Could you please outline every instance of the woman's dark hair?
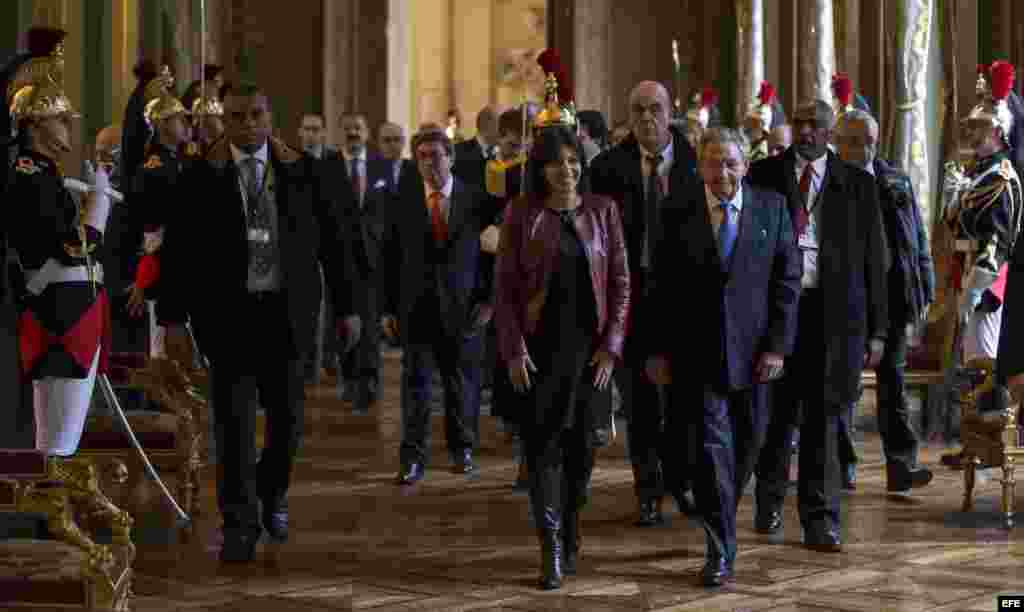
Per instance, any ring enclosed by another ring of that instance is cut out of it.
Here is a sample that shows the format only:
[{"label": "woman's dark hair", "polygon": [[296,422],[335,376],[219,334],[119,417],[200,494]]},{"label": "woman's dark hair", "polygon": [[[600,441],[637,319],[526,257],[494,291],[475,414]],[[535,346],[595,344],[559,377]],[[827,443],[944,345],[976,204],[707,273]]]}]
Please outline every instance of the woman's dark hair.
[{"label": "woman's dark hair", "polygon": [[562,127],[551,127],[542,129],[535,134],[534,140],[527,163],[527,192],[537,198],[542,199],[547,197],[551,193],[545,177],[544,168],[549,162],[560,161],[563,147],[571,147],[576,150],[578,159],[582,168],[581,177],[577,187],[578,193],[584,193],[589,190],[586,178],[586,169],[585,156],[576,134],[571,129]]}]

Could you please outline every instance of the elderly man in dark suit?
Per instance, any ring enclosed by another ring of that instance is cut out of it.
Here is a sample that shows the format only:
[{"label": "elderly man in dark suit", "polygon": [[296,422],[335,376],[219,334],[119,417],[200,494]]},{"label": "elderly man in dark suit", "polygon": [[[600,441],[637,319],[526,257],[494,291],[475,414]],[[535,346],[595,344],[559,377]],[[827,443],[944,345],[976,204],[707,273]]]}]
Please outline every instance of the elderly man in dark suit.
[{"label": "elderly man in dark suit", "polygon": [[419,132],[411,143],[419,172],[408,174],[401,182],[398,198],[389,217],[382,246],[382,324],[387,335],[400,338],[403,346],[402,383],[402,436],[398,484],[414,484],[423,478],[429,453],[432,374],[439,369],[444,392],[447,447],[456,473],[471,475],[477,470],[472,457],[477,442],[480,401],[480,373],[484,331],[492,316],[492,271],[481,266],[480,234],[489,221],[486,196],[480,190],[459,180],[451,173],[453,146],[443,131],[430,129]]},{"label": "elderly man in dark suit", "polygon": [[[273,540],[285,541],[288,534],[287,490],[303,427],[303,392],[302,359],[312,347],[321,296],[319,262],[341,317],[337,326],[351,345],[359,338],[360,324],[356,302],[359,291],[350,250],[353,240],[351,222],[340,218],[337,200],[351,197],[351,192],[336,192],[312,157],[301,155],[271,137],[271,108],[264,90],[251,85],[233,89],[224,100],[227,136],[204,157],[185,168],[179,181],[178,205],[169,210],[161,263],[164,292],[157,309],[158,321],[168,327],[167,350],[171,359],[188,360],[190,349],[185,323],[190,319],[200,348],[210,361],[218,464],[218,501],[223,518],[224,542],[220,557],[225,562],[249,562],[264,528]],[[256,393],[267,414],[266,446],[257,465],[253,465],[256,417],[253,400]]]},{"label": "elderly man in dark suit", "polygon": [[755,525],[760,533],[778,533],[782,527],[782,508],[791,453],[786,443],[798,406],[803,405],[799,459],[798,505],[806,546],[818,550],[838,552],[841,548],[838,488],[839,474],[837,443],[840,411],[857,397],[863,367],[875,368],[880,361],[888,328],[887,249],[875,184],[870,175],[829,153],[827,146],[833,119],[832,107],[820,100],[802,105],[794,114],[793,127],[797,139],[787,153],[752,164],[749,179],[753,185],[785,194],[803,261],[802,287],[795,349],[786,366],[787,374],[776,387],[771,422],[757,467],[757,507]]},{"label": "elderly man in dark suit", "polygon": [[[696,155],[682,131],[669,125],[671,106],[668,91],[659,83],[648,81],[637,84],[630,96],[632,133],[623,143],[597,156],[589,169],[593,193],[610,196],[618,203],[623,218],[629,256],[631,284],[631,327],[648,317],[648,283],[655,241],[660,227],[659,214],[661,202],[672,194],[681,193],[696,180]],[[644,372],[646,353],[642,341],[632,333],[627,339],[624,362],[615,372],[625,408],[629,414],[628,441],[639,509],[638,526],[651,526],[663,522],[661,503],[665,493],[661,465],[663,408],[659,389],[649,381]],[[688,497],[681,491],[670,491],[685,509]]]},{"label": "elderly man in dark suit", "polygon": [[[888,276],[889,327],[884,354],[878,368],[878,422],[886,463],[887,489],[890,494],[906,495],[913,488],[927,485],[932,477],[931,472],[918,464],[919,440],[910,421],[905,390],[904,370],[906,366],[909,330],[925,319],[929,306],[934,300],[934,271],[926,230],[908,176],[877,157],[879,129],[876,120],[867,111],[855,109],[841,115],[833,132],[833,141],[840,159],[865,170],[874,177],[878,190],[882,216],[892,261]],[[853,442],[853,407],[851,403],[841,421],[840,456],[844,488],[851,489],[856,487],[856,454]]]},{"label": "elderly man in dark suit", "polygon": [[[662,230],[656,253],[651,303],[653,310],[642,325],[650,353],[647,370],[654,383],[668,386],[665,432],[672,440],[683,440],[695,431],[699,447],[696,466],[688,466],[684,449],[675,444],[665,458],[666,481],[672,483],[692,473],[697,510],[706,530],[707,562],[701,577],[706,586],[718,586],[731,577],[736,554],[736,511],[765,435],[769,417],[766,383],[781,374],[784,360],[793,349],[802,266],[784,196],[743,183],[748,166],[744,153],[746,141],[735,129],[711,128],[703,133],[698,164],[703,180],[669,200],[662,212]],[[669,325],[683,311],[700,325]],[[680,277],[698,290],[684,294],[677,289]]]}]

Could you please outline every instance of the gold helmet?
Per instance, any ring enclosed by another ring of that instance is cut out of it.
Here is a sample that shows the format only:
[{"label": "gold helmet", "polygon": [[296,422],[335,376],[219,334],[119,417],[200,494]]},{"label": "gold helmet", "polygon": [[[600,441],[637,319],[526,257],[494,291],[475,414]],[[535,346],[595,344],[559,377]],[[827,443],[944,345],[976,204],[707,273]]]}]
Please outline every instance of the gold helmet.
[{"label": "gold helmet", "polygon": [[1000,129],[1004,140],[1008,140],[1014,125],[1014,117],[1007,103],[1007,98],[1013,87],[1015,76],[1014,66],[1008,62],[1000,60],[993,63],[983,70],[979,70],[979,81],[975,89],[979,95],[979,101],[961,122],[965,124],[985,124]]},{"label": "gold helmet", "polygon": [[64,55],[64,45],[62,41],[56,43],[49,55],[31,58],[22,65],[8,85],[6,93],[10,113],[16,121],[27,118],[43,119],[60,116],[81,117],[74,109],[63,89]]},{"label": "gold helmet", "polygon": [[710,87],[705,87],[703,90],[695,94],[691,99],[691,104],[687,111],[686,115],[687,121],[691,124],[698,126],[702,129],[706,129],[711,121],[711,109],[717,104],[719,96],[716,90]]},{"label": "gold helmet", "polygon": [[214,116],[224,116],[224,110],[223,102],[218,98],[215,92],[210,92],[203,96],[196,98],[192,106],[191,113],[195,116],[207,115]]},{"label": "gold helmet", "polygon": [[171,73],[169,66],[164,65],[157,76],[150,81],[146,86],[144,95],[147,102],[144,109],[144,116],[150,124],[165,120],[178,114],[188,113],[183,104],[170,93],[174,83],[174,78]]},{"label": "gold helmet", "polygon": [[771,129],[774,117],[774,106],[776,99],[776,89],[767,81],[762,81],[758,94],[748,113],[748,117],[752,117],[756,118],[760,121],[763,131],[767,132]]},{"label": "gold helmet", "polygon": [[557,51],[549,48],[542,52],[537,60],[546,75],[545,84],[545,103],[543,107],[534,119],[533,124],[534,129],[541,129],[551,127],[566,127],[575,130],[577,125],[576,111],[572,93],[572,88],[567,74],[562,67]]}]

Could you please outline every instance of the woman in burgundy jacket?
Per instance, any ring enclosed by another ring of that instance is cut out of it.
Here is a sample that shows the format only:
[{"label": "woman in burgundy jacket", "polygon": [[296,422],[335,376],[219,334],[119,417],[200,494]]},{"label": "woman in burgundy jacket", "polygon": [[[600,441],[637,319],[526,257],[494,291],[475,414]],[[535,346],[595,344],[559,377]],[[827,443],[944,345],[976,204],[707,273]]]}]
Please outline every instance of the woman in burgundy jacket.
[{"label": "woman in burgundy jacket", "polygon": [[539,132],[530,155],[527,194],[511,202],[506,210],[496,267],[496,320],[500,355],[521,401],[521,422],[530,477],[530,499],[542,546],[543,589],[560,587],[563,564],[566,574],[574,574],[579,546],[578,500],[584,498],[593,464],[592,424],[597,415],[610,410],[610,377],[623,348],[629,305],[629,276],[625,243],[619,214],[613,200],[580,191],[582,150],[572,129],[557,127]]}]

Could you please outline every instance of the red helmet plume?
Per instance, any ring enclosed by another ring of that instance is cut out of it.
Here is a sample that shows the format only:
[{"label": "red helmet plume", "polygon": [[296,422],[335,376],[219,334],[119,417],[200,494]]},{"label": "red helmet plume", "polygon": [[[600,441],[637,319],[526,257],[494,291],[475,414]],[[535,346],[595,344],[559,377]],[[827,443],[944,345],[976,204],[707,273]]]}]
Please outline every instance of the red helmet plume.
[{"label": "red helmet plume", "polygon": [[774,102],[776,95],[776,90],[769,82],[763,81],[760,86],[757,96],[762,105],[769,105]]},{"label": "red helmet plume", "polygon": [[565,105],[569,104],[573,102],[573,88],[567,73],[564,69],[558,52],[552,48],[545,49],[538,57],[537,61],[544,73],[545,78],[548,74],[553,74],[558,82],[558,91],[559,103]]},{"label": "red helmet plume", "polygon": [[701,106],[704,107],[709,108],[716,105],[719,100],[719,94],[713,87],[705,87],[701,93]]},{"label": "red helmet plume", "polygon": [[1005,61],[1000,60],[992,63],[989,67],[989,78],[992,97],[995,101],[1005,100],[1008,96],[1013,87],[1015,78],[1015,70],[1013,65]]},{"label": "red helmet plume", "polygon": [[832,89],[841,107],[846,107],[851,105],[853,97],[853,85],[851,80],[845,73],[838,73],[832,77]]}]

